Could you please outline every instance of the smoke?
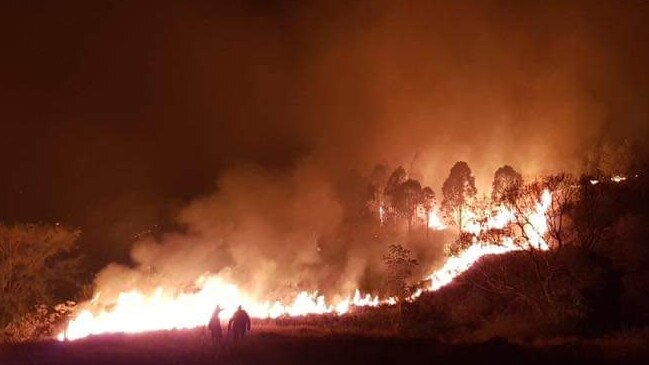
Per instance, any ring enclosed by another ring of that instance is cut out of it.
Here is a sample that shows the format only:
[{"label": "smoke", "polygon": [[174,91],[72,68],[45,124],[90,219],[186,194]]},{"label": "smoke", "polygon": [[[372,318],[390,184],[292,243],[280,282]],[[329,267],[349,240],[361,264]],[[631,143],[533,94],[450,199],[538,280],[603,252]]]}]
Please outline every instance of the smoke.
[{"label": "smoke", "polygon": [[[197,198],[179,210],[175,221],[183,228],[157,239],[151,238],[135,243],[131,256],[134,270],[112,264],[98,275],[99,288],[111,283],[141,287],[148,280],[186,284],[206,272],[221,273],[255,293],[288,292],[297,288],[346,291],[368,282],[380,268],[383,249],[355,234],[343,222],[356,206],[351,196],[364,197],[360,188],[347,195],[345,189],[364,185],[374,164],[401,165],[437,192],[454,161],[466,160],[474,172],[480,192],[486,194],[495,169],[507,163],[528,176],[555,171],[580,169],[585,154],[609,137],[619,141],[646,134],[648,110],[648,75],[642,72],[649,45],[640,50],[633,41],[648,33],[636,8],[619,4],[614,11],[585,2],[529,5],[516,2],[387,2],[362,2],[351,7],[326,3],[303,5],[280,2],[273,5],[230,9],[229,22],[210,22],[194,12],[183,13],[179,28],[191,24],[182,35],[194,38],[193,46],[201,59],[198,65],[209,77],[203,92],[222,100],[226,90],[217,89],[213,60],[222,66],[223,46],[230,45],[228,58],[246,60],[238,69],[247,86],[235,92],[237,106],[222,112],[223,103],[201,106],[208,119],[234,118],[222,133],[236,137],[258,157],[240,159],[266,162],[286,146],[299,146],[284,169],[235,162],[221,173],[214,191]],[[427,265],[441,255],[442,237],[417,251]],[[214,40],[215,32],[242,30],[236,39]],[[629,20],[623,25],[616,23],[621,15]]]},{"label": "smoke", "polygon": [[164,235],[160,240],[152,236],[134,244],[131,256],[134,264],[132,270],[120,265],[111,265],[100,273],[97,281],[103,297],[112,298],[119,292],[112,290],[117,286],[119,290],[153,288],[161,284],[176,288],[185,286],[206,273],[218,274],[237,284],[248,292],[267,298],[282,298],[299,290],[312,290],[348,294],[355,289],[369,259],[367,242],[353,242],[351,235],[348,242],[328,238],[339,236],[344,215],[343,207],[333,182],[318,170],[304,163],[294,171],[283,173],[272,172],[256,166],[241,166],[228,171],[219,179],[217,192],[197,199],[179,211],[177,221],[184,230]]},{"label": "smoke", "polygon": [[[632,131],[647,133],[647,110],[636,98],[640,94],[647,96],[647,74],[623,55],[639,52],[647,60],[647,52],[631,48],[628,32],[648,33],[631,13],[633,8],[619,8],[609,14],[610,9],[593,7],[591,3],[555,4],[548,7],[496,1],[480,4],[461,2],[406,2],[383,7],[378,13],[369,6],[337,24],[330,43],[318,51],[313,68],[317,85],[324,85],[316,95],[308,94],[311,104],[303,118],[316,121],[305,124],[309,135],[315,136],[319,155],[328,157],[336,167],[339,161],[352,159],[365,166],[377,160],[414,166],[433,187],[440,187],[454,161],[466,160],[476,173],[479,186],[485,189],[498,166],[511,164],[528,176],[560,170],[576,170],[581,167],[583,155],[604,139],[634,139]],[[630,20],[626,26],[615,25],[615,16]],[[638,78],[631,85],[629,78]],[[326,111],[313,113],[320,108]]]}]

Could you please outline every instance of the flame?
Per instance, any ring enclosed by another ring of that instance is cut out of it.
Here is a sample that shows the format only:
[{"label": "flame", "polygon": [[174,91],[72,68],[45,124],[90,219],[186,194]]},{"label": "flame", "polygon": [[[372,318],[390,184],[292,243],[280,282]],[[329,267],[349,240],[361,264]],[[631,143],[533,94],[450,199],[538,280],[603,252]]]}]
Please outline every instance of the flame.
[{"label": "flame", "polygon": [[501,254],[515,250],[510,244],[497,245],[478,242],[472,245],[457,256],[448,259],[441,269],[436,271],[427,278],[432,281],[429,290],[435,291],[452,282],[458,276],[467,270],[479,259],[486,255]]},{"label": "flame", "polygon": [[[429,290],[434,291],[450,283],[458,276],[469,269],[473,264],[486,255],[494,255],[521,250],[528,247],[516,245],[511,237],[504,237],[500,244],[477,241],[456,256],[448,258],[443,266],[428,277],[431,282]],[[545,214],[550,207],[552,200],[551,192],[544,190],[534,210],[526,215],[530,225],[525,226],[525,232],[531,246],[536,249],[545,250],[550,249],[543,237],[547,231],[547,222]],[[476,214],[469,215],[469,220],[463,231],[477,235],[484,229],[499,229],[514,221],[517,217],[511,210],[503,206],[497,208],[496,213],[487,220],[484,226],[478,224],[475,220]],[[418,292],[415,297],[422,293]]]},{"label": "flame", "polygon": [[244,307],[253,318],[276,318],[283,315],[296,316],[311,314],[335,313],[342,314],[347,313],[352,307],[377,306],[383,303],[377,296],[373,297],[369,294],[362,296],[358,289],[352,297],[343,299],[332,305],[327,305],[324,296],[314,292],[301,291],[291,303],[260,301],[246,295],[235,285],[227,282],[217,276],[209,275],[200,278],[197,282],[198,292],[173,295],[160,288],[156,289],[150,297],[138,291],[121,292],[111,310],[101,310],[96,314],[89,308],[82,310],[68,325],[65,331],[56,337],[60,340],[73,340],[104,333],[133,333],[150,331],[192,328],[202,326],[208,322],[212,312],[217,305],[224,309],[220,316],[221,320],[229,320],[239,304]]},{"label": "flame", "polygon": [[428,228],[435,230],[442,230],[446,229],[446,227],[438,215],[436,210],[435,212],[434,210],[428,213],[428,220],[427,224]]},{"label": "flame", "polygon": [[[127,291],[119,294],[112,306],[104,308],[99,307],[100,291],[95,295],[92,300],[82,305],[82,309],[68,324],[65,330],[56,337],[60,340],[73,340],[104,333],[133,333],[150,331],[193,328],[206,325],[214,309],[218,305],[222,308],[221,319],[226,322],[240,304],[253,318],[276,318],[282,316],[297,316],[329,313],[346,314],[354,307],[377,306],[384,304],[393,305],[397,303],[397,298],[380,299],[369,294],[362,295],[358,288],[351,296],[334,298],[334,302],[327,302],[325,296],[315,292],[300,291],[289,303],[265,301],[244,292],[237,286],[216,275],[201,276],[195,283],[197,291],[183,294],[160,287],[148,295],[138,291]],[[525,249],[514,244],[513,238],[505,237],[499,244],[477,241],[456,256],[448,258],[442,267],[430,275],[431,285],[427,290],[434,291],[448,284],[459,275],[467,270],[483,256],[498,254]],[[548,246],[543,237],[547,229],[546,213],[552,201],[551,192],[544,190],[535,209],[526,216],[531,225],[525,229],[531,246],[547,251]],[[471,211],[466,212],[467,219],[461,230],[477,235],[485,229],[502,228],[516,219],[516,215],[503,205],[493,210],[484,223],[479,223],[479,215]],[[428,227],[435,229],[446,229],[434,210],[428,216]],[[409,299],[415,299],[425,291],[419,288]],[[382,219],[384,209],[381,205],[379,212]]]}]

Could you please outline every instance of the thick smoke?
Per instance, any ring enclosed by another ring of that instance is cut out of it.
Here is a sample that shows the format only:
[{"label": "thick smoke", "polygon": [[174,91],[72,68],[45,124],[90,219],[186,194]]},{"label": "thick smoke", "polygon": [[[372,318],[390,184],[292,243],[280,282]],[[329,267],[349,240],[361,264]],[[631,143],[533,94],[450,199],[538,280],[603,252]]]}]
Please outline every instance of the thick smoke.
[{"label": "thick smoke", "polygon": [[[184,21],[209,35],[222,28],[246,29],[242,51],[233,48],[234,57],[253,54],[256,66],[242,79],[250,83],[238,112],[254,120],[233,129],[255,137],[244,145],[298,145],[302,151],[291,168],[281,170],[239,164],[222,172],[215,191],[193,201],[178,212],[179,231],[136,243],[131,254],[135,270],[111,265],[99,275],[98,284],[115,283],[142,287],[146,281],[190,282],[205,272],[219,273],[257,293],[287,292],[298,288],[347,291],[361,285],[379,271],[384,248],[340,231],[354,204],[341,186],[364,186],[353,179],[366,180],[374,164],[400,165],[437,192],[454,161],[466,160],[473,169],[481,193],[485,193],[496,168],[508,163],[528,177],[552,171],[580,169],[587,153],[609,138],[616,142],[647,133],[647,105],[648,77],[641,60],[648,60],[647,31],[633,6],[618,5],[615,10],[593,7],[592,2],[530,6],[519,2],[389,2],[383,5],[372,2],[353,6],[276,4],[263,9],[264,21],[255,16],[234,17],[234,24],[213,26],[186,13]],[[433,242],[428,249],[416,248],[426,264],[440,257],[442,242]],[[202,34],[196,41],[209,73],[210,38]],[[645,34],[643,51],[629,41],[631,32]],[[629,20],[623,26],[616,21],[622,14]]]},{"label": "thick smoke", "polygon": [[[383,255],[386,247],[372,240],[371,228],[361,224],[343,224],[345,219],[362,221],[362,216],[367,213],[363,199],[368,197],[367,188],[370,180],[359,175],[346,181],[347,187],[342,186],[310,163],[305,162],[291,172],[276,173],[254,166],[243,166],[230,170],[219,179],[217,192],[197,199],[179,211],[177,221],[183,232],[169,233],[159,238],[150,237],[135,244],[132,251],[133,269],[118,265],[111,265],[101,272],[98,278],[98,286],[103,298],[110,299],[124,289],[152,289],[159,285],[182,289],[187,287],[203,274],[217,274],[237,284],[244,289],[265,299],[280,299],[289,297],[299,290],[318,290],[323,293],[348,295],[361,285],[372,291],[380,287]],[[429,247],[414,246],[426,263],[437,257],[442,246],[433,239]],[[378,232],[377,217],[371,217],[369,226]]]}]

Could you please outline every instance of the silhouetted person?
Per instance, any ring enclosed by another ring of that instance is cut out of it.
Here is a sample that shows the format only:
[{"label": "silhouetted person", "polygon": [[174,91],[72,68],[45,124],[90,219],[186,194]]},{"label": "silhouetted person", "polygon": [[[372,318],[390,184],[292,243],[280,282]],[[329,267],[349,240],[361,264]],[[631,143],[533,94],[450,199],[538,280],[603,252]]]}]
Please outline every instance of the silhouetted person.
[{"label": "silhouetted person", "polygon": [[213,312],[208,325],[208,329],[210,330],[211,334],[212,343],[215,345],[221,345],[223,336],[221,327],[220,318],[219,316],[222,311],[222,309],[218,304]]},{"label": "silhouetted person", "polygon": [[245,310],[244,311],[240,305],[237,310],[233,315],[229,322],[228,329],[229,332],[232,332],[234,340],[238,341],[244,337],[247,331],[250,331],[251,325],[250,317]]}]

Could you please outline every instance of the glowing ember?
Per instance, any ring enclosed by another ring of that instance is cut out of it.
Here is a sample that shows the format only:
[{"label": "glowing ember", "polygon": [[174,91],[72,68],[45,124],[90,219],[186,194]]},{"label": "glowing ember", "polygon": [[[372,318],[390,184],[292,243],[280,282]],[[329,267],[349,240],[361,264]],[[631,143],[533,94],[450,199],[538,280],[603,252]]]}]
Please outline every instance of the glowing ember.
[{"label": "glowing ember", "polygon": [[627,180],[627,177],[618,175],[614,175],[616,176],[611,177],[611,181],[618,183],[622,182],[623,181]]}]

